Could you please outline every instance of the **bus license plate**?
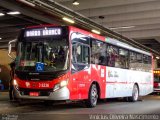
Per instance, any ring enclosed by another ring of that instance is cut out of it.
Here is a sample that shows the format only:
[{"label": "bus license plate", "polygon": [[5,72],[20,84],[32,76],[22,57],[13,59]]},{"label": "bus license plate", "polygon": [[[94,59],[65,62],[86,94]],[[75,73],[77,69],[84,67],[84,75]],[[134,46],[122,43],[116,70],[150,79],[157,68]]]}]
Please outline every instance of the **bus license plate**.
[{"label": "bus license plate", "polygon": [[39,92],[30,92],[29,95],[32,96],[39,96]]}]

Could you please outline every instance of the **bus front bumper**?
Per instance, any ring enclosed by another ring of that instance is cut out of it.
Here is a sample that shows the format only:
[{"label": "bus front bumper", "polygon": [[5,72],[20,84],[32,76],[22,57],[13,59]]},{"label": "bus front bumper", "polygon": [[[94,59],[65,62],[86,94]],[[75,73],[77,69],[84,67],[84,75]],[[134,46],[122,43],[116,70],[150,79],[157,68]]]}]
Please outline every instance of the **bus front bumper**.
[{"label": "bus front bumper", "polygon": [[23,99],[30,99],[45,100],[69,100],[70,93],[68,88],[66,87],[64,87],[60,89],[53,92],[49,92],[51,93],[47,96],[35,96],[25,95],[21,95],[19,90],[14,87],[14,93],[16,98]]}]

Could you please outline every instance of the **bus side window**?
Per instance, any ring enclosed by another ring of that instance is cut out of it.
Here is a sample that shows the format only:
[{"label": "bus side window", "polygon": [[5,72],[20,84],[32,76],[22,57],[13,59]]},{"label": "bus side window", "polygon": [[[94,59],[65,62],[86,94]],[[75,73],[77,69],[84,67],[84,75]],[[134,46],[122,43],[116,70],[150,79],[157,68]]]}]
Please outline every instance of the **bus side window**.
[{"label": "bus side window", "polygon": [[131,66],[129,66],[131,70],[136,70],[136,53],[135,52],[131,52],[130,50],[130,61],[129,59],[130,63],[129,65]]},{"label": "bus side window", "polygon": [[111,67],[116,67],[116,60],[117,62],[119,58],[118,53],[118,48],[114,46],[110,46],[112,45],[108,46],[107,51],[107,55],[108,59],[107,63],[108,61],[107,65]]},{"label": "bus side window", "polygon": [[121,65],[120,68],[129,68],[129,58],[128,54],[129,56],[128,50],[127,50],[120,48],[119,51],[119,60]]},{"label": "bus side window", "polygon": [[137,53],[136,57],[136,61],[137,65],[136,66],[137,70],[143,71],[143,62],[142,55],[143,54]]},{"label": "bus side window", "polygon": [[89,47],[84,45],[78,44],[80,45],[77,45],[76,51],[75,55],[76,53],[77,63],[84,64],[89,64]]},{"label": "bus side window", "polygon": [[72,73],[74,73],[74,72],[82,70],[86,68],[89,64],[89,60],[90,54],[89,56],[90,51],[89,53],[90,50],[88,45],[80,44],[82,43],[78,43],[74,45],[73,44],[72,51],[72,65],[73,63],[72,69]]},{"label": "bus side window", "polygon": [[143,67],[144,71],[148,72],[151,71],[151,56],[145,55],[143,55]]},{"label": "bus side window", "polygon": [[99,45],[97,40],[92,38],[92,48],[91,59],[91,63],[94,64],[98,64],[99,62],[99,50],[100,42]]},{"label": "bus side window", "polygon": [[107,63],[107,50],[106,52],[107,48],[107,44],[101,41],[99,41],[95,39],[92,38],[92,47],[91,62],[93,64],[104,65],[104,67]]}]

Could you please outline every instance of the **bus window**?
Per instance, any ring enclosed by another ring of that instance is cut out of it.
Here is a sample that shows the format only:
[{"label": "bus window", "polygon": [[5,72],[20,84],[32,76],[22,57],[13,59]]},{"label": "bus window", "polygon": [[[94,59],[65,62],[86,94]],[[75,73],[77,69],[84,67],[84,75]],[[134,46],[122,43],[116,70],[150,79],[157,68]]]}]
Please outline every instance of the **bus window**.
[{"label": "bus window", "polygon": [[71,37],[72,41],[72,73],[74,73],[84,69],[89,66],[89,64],[90,58],[89,60],[90,54],[89,39],[90,38],[84,35],[79,33],[73,33]]},{"label": "bus window", "polygon": [[154,82],[160,83],[160,75],[156,74],[154,74]]},{"label": "bus window", "polygon": [[78,44],[76,50],[75,48],[77,57],[77,62],[80,63],[89,64],[89,47],[82,45],[79,44],[79,46]]},{"label": "bus window", "polygon": [[75,71],[79,71],[85,69],[85,66],[86,68],[89,64],[89,57],[90,57],[89,53],[90,49],[89,51],[89,47],[90,46],[79,43],[77,43],[73,45],[72,48],[72,65],[73,63],[72,69],[72,73],[77,72]]},{"label": "bus window", "polygon": [[143,63],[142,54],[138,53],[137,52],[136,61],[136,66],[137,70],[143,71]]},{"label": "bus window", "polygon": [[129,66],[130,64],[130,69],[132,70],[136,70],[136,53],[134,52],[130,52],[130,61],[129,59],[130,63]]},{"label": "bus window", "polygon": [[142,54],[137,53],[137,62],[142,63]]},{"label": "bus window", "polygon": [[116,64],[116,60],[117,62],[119,58],[118,57],[118,48],[114,46],[110,46],[112,45],[108,46],[107,51],[107,55],[108,61],[107,65],[113,67],[117,67],[115,66]]},{"label": "bus window", "polygon": [[102,47],[100,51],[99,64],[102,65],[106,65],[107,63],[107,46],[104,42],[102,45]]},{"label": "bus window", "polygon": [[128,68],[129,66],[128,52],[129,51],[121,48],[119,50],[119,59],[121,66],[119,67],[124,68]]},{"label": "bus window", "polygon": [[151,56],[145,55],[143,55],[143,67],[144,71],[149,71],[147,72],[151,71]]},{"label": "bus window", "polygon": [[107,54],[106,49],[107,51],[107,47],[106,43],[93,39],[92,40],[92,50],[91,59],[91,63],[96,64],[102,65],[106,65],[107,63]]}]

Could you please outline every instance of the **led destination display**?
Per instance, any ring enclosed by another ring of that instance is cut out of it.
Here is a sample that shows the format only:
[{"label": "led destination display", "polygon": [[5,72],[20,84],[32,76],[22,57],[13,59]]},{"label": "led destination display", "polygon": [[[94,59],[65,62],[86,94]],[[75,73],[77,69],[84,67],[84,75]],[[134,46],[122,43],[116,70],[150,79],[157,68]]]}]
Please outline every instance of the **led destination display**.
[{"label": "led destination display", "polygon": [[52,36],[61,35],[62,32],[60,28],[48,28],[46,29],[34,29],[25,31],[25,37],[31,37],[44,36],[49,36],[54,35]]}]

